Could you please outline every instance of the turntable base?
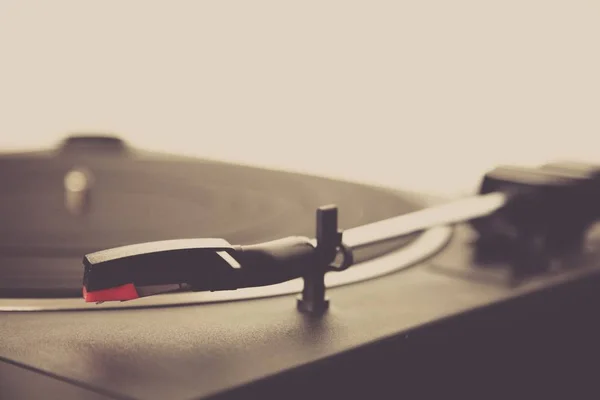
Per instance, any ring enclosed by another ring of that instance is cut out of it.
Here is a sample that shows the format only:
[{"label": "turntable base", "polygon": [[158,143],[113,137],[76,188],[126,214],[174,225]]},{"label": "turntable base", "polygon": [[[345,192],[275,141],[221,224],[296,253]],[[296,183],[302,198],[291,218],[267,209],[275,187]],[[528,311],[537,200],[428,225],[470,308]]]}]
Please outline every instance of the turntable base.
[{"label": "turntable base", "polygon": [[[432,389],[430,379],[440,384],[470,384],[472,389],[488,384],[501,385],[507,379],[518,379],[526,364],[537,368],[526,372],[531,385],[543,376],[551,381],[566,370],[564,360],[584,355],[581,343],[597,331],[588,319],[574,320],[598,302],[599,271],[597,265],[581,268],[576,275],[557,276],[517,288],[479,283],[438,273],[426,263],[399,273],[357,284],[330,289],[331,308],[326,315],[316,318],[296,313],[292,296],[185,307],[144,309],[106,310],[99,312],[6,313],[2,317],[0,356],[3,360],[48,374],[70,386],[82,387],[110,398],[163,399],[198,399],[220,394],[229,398],[248,398],[253,394],[301,398],[305,395],[347,395],[351,398],[389,393],[393,399],[404,393],[426,393]],[[568,342],[568,353],[555,341],[569,338],[566,327],[577,332],[580,342]],[[545,369],[540,367],[541,360],[552,361]],[[476,363],[484,363],[486,371],[477,370]],[[586,347],[588,359],[594,350]],[[540,336],[533,343],[530,339],[535,334]]]}]

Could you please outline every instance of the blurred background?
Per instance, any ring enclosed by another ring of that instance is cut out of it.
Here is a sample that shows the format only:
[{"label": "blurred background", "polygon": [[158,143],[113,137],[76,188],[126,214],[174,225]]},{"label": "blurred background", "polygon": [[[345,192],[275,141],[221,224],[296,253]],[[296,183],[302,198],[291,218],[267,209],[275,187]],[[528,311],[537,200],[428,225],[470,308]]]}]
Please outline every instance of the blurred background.
[{"label": "blurred background", "polygon": [[291,2],[256,0],[184,1],[108,0],[100,2],[77,0],[32,1],[0,0],[0,152],[55,146],[68,132],[113,132],[140,147],[376,183],[444,195],[457,195],[473,190],[484,171],[498,163],[534,164],[557,157],[600,161],[600,3],[596,1],[508,0],[493,2],[455,0],[387,1],[324,0]]}]

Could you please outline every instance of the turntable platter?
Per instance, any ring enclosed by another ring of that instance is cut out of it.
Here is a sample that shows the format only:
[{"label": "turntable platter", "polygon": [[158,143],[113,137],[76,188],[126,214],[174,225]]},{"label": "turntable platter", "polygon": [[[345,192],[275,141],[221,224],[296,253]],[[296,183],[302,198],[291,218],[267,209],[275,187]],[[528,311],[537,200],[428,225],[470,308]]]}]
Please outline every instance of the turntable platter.
[{"label": "turntable platter", "polygon": [[[317,177],[210,161],[148,153],[129,148],[116,138],[81,137],[68,139],[58,151],[0,156],[0,184],[3,188],[0,205],[0,297],[81,297],[82,256],[89,252],[138,242],[195,237],[221,237],[235,244],[249,244],[278,238],[289,235],[314,235],[314,211],[321,205],[335,203],[341,208],[340,225],[346,229],[416,210],[421,207],[415,200],[389,190]],[[88,175],[90,186],[86,212],[74,213],[67,207],[65,179],[71,172],[84,170]]]}]

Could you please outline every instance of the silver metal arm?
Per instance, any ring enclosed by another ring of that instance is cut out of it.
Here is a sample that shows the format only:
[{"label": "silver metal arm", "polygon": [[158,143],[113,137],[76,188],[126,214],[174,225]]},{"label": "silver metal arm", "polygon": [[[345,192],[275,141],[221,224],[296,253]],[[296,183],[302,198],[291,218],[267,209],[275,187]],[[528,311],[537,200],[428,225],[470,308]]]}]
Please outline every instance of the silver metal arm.
[{"label": "silver metal arm", "polygon": [[495,192],[484,195],[474,196],[407,214],[358,227],[345,230],[343,236],[343,243],[348,250],[352,251],[383,242],[423,231],[434,227],[454,224],[489,215],[506,205],[507,198],[504,193]]}]

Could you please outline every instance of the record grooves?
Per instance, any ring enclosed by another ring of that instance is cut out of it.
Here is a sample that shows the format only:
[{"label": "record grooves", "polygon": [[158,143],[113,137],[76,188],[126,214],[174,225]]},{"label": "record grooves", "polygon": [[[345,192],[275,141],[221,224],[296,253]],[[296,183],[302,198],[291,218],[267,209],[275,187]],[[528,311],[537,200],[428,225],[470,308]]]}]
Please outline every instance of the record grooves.
[{"label": "record grooves", "polygon": [[[3,188],[0,204],[0,296],[7,298],[65,298],[81,296],[81,258],[83,254],[98,250],[132,243],[182,238],[207,237],[221,237],[232,243],[248,244],[275,239],[288,235],[311,235],[314,229],[314,210],[322,204],[336,203],[340,209],[340,226],[346,229],[396,216],[422,208],[418,201],[386,189],[304,175],[180,157],[171,157],[138,151],[113,138],[82,138],[67,140],[60,150],[0,157],[0,184]],[[78,214],[69,211],[65,179],[71,171],[86,170],[91,176],[92,183],[87,194],[88,209]],[[406,244],[415,238],[408,238],[381,245],[357,255],[364,260],[383,254]]]}]

